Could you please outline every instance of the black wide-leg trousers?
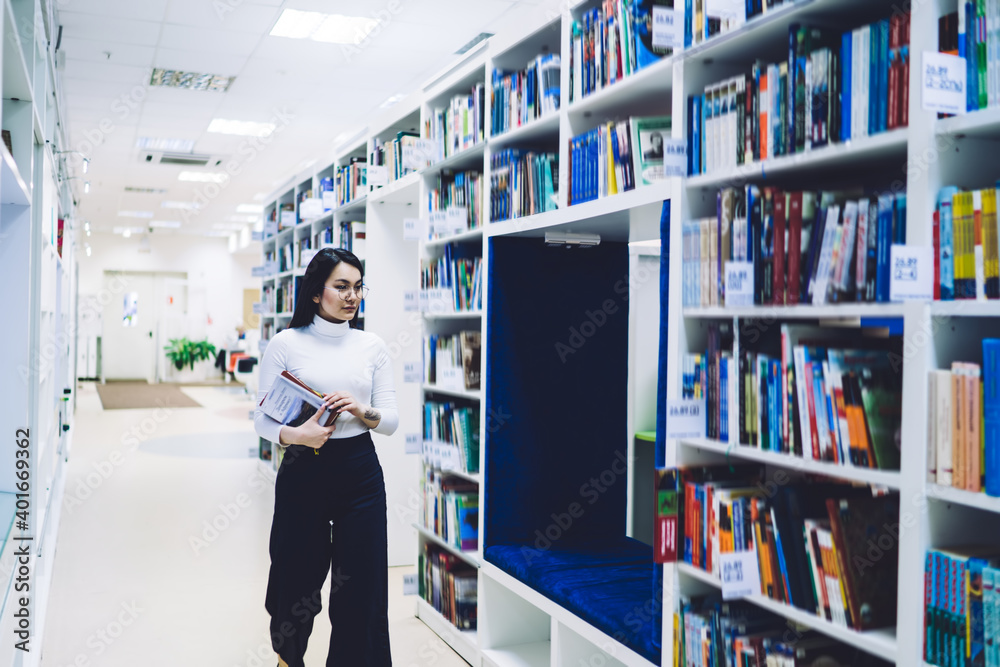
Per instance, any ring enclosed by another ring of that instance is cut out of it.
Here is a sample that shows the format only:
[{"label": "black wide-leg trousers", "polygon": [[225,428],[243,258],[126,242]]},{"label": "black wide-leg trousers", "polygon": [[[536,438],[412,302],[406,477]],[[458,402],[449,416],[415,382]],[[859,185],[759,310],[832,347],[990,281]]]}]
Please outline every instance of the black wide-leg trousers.
[{"label": "black wide-leg trousers", "polygon": [[274,515],[269,548],[271,561],[265,606],[271,617],[270,630],[273,650],[291,667],[304,667],[304,656],[315,617],[322,608],[321,589],[329,573],[332,579],[328,610],[332,629],[326,667],[387,667],[391,666],[387,614],[387,526],[384,476],[369,432],[355,437],[331,440],[318,450],[294,444],[288,447],[277,474]]}]

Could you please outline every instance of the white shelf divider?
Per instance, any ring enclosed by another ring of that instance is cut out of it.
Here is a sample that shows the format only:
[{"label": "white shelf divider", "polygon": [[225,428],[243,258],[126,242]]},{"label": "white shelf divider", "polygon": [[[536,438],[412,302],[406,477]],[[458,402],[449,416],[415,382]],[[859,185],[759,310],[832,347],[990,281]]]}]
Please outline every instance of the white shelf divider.
[{"label": "white shelf divider", "polygon": [[427,527],[423,526],[415,521],[412,525],[419,533],[429,540],[460,558],[470,565],[478,569],[481,564],[481,555],[477,552],[464,551],[447,542]]}]

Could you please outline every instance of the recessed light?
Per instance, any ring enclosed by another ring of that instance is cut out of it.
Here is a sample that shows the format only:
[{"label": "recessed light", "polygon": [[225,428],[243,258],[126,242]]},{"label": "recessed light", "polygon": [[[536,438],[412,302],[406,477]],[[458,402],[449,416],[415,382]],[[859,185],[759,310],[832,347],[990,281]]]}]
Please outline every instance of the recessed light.
[{"label": "recessed light", "polygon": [[182,223],[179,221],[152,221],[149,226],[156,228],[180,228]]},{"label": "recessed light", "polygon": [[270,32],[270,36],[304,39],[327,43],[356,44],[364,40],[379,24],[379,20],[369,17],[354,17],[336,14],[328,14],[290,9],[285,9]]},{"label": "recessed light", "polygon": [[126,238],[130,238],[131,234],[131,229],[129,228],[125,228],[122,233],[123,237]]},{"label": "recessed light", "polygon": [[246,204],[238,205],[236,209],[238,213],[255,213],[259,214],[263,213],[263,205]]},{"label": "recessed light", "polygon": [[396,93],[398,94],[393,95],[388,98],[381,104],[380,104],[379,108],[383,109],[387,109],[393,106],[405,98],[405,95],[401,93]]},{"label": "recessed light", "polygon": [[185,139],[167,138],[139,137],[136,142],[136,148],[140,149],[151,150],[189,153],[194,151],[195,140]]},{"label": "recessed light", "polygon": [[85,249],[86,250],[86,254],[89,258],[91,256],[92,252],[91,246],[88,244]]},{"label": "recessed light", "polygon": [[154,211],[119,211],[118,214],[119,217],[129,217],[138,218],[149,219],[154,217]]},{"label": "recessed light", "polygon": [[162,208],[170,209],[191,210],[200,208],[199,204],[192,202],[168,201],[164,201],[160,204]]},{"label": "recessed light", "polygon": [[127,237],[133,233],[140,233],[145,231],[146,227],[119,226],[115,226],[112,231],[116,234],[121,234]]},{"label": "recessed light", "polygon": [[124,188],[125,192],[140,194],[164,194],[169,190],[160,188],[147,188],[127,186]]},{"label": "recessed light", "polygon": [[178,180],[188,182],[219,183],[224,183],[231,178],[226,172],[203,172],[183,171],[178,175]]},{"label": "recessed light", "polygon": [[196,90],[219,92],[226,92],[236,77],[213,74],[205,74],[158,68],[154,68],[150,80],[150,85]]},{"label": "recessed light", "polygon": [[274,123],[243,121],[216,118],[212,120],[207,130],[209,132],[233,135],[244,136],[266,137],[272,134],[277,127]]}]

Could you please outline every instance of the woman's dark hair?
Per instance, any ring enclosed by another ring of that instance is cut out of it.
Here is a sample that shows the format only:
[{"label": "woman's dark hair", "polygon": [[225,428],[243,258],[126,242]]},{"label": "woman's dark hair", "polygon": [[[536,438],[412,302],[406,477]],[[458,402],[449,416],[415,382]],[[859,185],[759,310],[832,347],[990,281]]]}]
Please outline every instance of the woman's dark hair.
[{"label": "woman's dark hair", "polygon": [[[309,326],[318,312],[319,304],[313,301],[313,297],[322,295],[325,284],[333,271],[342,261],[358,269],[364,279],[364,268],[362,263],[354,253],[338,248],[324,248],[317,253],[307,266],[296,299],[295,309],[288,328],[299,328]],[[352,328],[357,327],[360,308],[350,322]]]}]

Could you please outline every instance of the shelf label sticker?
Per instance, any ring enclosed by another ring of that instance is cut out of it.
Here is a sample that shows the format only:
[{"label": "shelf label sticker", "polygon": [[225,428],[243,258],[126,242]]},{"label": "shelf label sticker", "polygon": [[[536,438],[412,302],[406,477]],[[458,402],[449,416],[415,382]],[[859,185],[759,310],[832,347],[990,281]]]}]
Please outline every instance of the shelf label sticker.
[{"label": "shelf label sticker", "polygon": [[263,302],[255,302],[252,306],[252,310],[253,314],[264,314],[264,306]]},{"label": "shelf label sticker", "polygon": [[366,169],[366,184],[370,186],[385,186],[389,184],[389,176],[388,167],[385,165],[369,165]]},{"label": "shelf label sticker", "polygon": [[405,436],[405,454],[420,454],[422,447],[422,436],[418,433],[407,433]]},{"label": "shelf label sticker", "polygon": [[728,553],[720,553],[719,568],[723,600],[732,600],[752,596],[760,593],[760,584],[756,553],[754,550]]},{"label": "shelf label sticker", "polygon": [[468,229],[468,211],[467,207],[449,207],[446,212],[448,229],[446,233],[454,235],[462,233]]},{"label": "shelf label sticker", "polygon": [[670,439],[705,438],[705,399],[675,399],[668,401],[667,412],[666,437]]},{"label": "shelf label sticker", "polygon": [[264,225],[264,234],[267,236],[272,236],[278,233],[278,225],[277,221],[267,221]]},{"label": "shelf label sticker", "polygon": [[404,240],[414,240],[418,241],[425,236],[424,230],[426,229],[426,221],[418,218],[405,218],[403,221],[403,236]]},{"label": "shelf label sticker", "polygon": [[933,246],[924,246],[891,245],[890,254],[890,301],[933,301]]},{"label": "shelf label sticker", "polygon": [[337,202],[336,193],[333,191],[324,191],[322,194],[322,205],[324,210],[328,210],[332,209],[337,208]]},{"label": "shelf label sticker", "polygon": [[682,48],[684,43],[683,24],[684,26],[683,12],[669,8],[653,5],[652,10],[652,45],[654,49],[669,48]]},{"label": "shelf label sticker", "polygon": [[431,234],[438,237],[448,235],[450,228],[450,224],[447,212],[443,211],[434,211],[429,214],[429,223]]},{"label": "shelf label sticker", "polygon": [[725,265],[725,306],[729,307],[736,306],[752,306],[754,302],[754,274],[752,262],[745,262],[727,261]]},{"label": "shelf label sticker", "polygon": [[307,267],[314,257],[318,254],[319,250],[315,249],[302,249],[300,256],[300,267]]},{"label": "shelf label sticker", "polygon": [[262,231],[251,231],[251,241],[255,242],[259,242],[263,240],[264,232]]},{"label": "shelf label sticker", "polygon": [[922,105],[923,110],[951,114],[965,114],[967,110],[966,88],[967,84],[967,70],[966,59],[958,56],[939,52],[924,51],[923,55],[921,75]]},{"label": "shelf label sticker", "polygon": [[264,277],[268,275],[267,270],[267,265],[252,267],[251,272],[251,277]]},{"label": "shelf label sticker", "polygon": [[419,298],[419,294],[418,290],[411,290],[409,291],[404,291],[403,294],[404,312],[419,312],[420,308]]},{"label": "shelf label sticker", "polygon": [[420,170],[434,162],[438,153],[438,146],[436,142],[430,139],[415,139],[411,144],[403,146],[402,153],[402,159],[403,167],[416,170]]},{"label": "shelf label sticker", "polygon": [[297,217],[295,211],[281,211],[281,226],[286,227],[294,226],[297,222]]},{"label": "shelf label sticker", "polygon": [[644,172],[646,180],[656,180],[674,177],[686,177],[687,173],[687,147],[685,139],[679,139],[665,138],[663,141],[663,157],[662,174],[652,173],[653,178],[648,178]]},{"label": "shelf label sticker", "polygon": [[305,198],[300,205],[300,215],[303,220],[305,220],[319,217],[323,215],[324,207],[324,201],[318,198]]},{"label": "shelf label sticker", "polygon": [[403,592],[404,596],[418,595],[419,591],[417,573],[403,574]]},{"label": "shelf label sticker", "polygon": [[451,290],[448,288],[433,288],[425,291],[427,297],[426,312],[433,314],[440,314],[454,311],[451,299]]},{"label": "shelf label sticker", "polygon": [[428,312],[430,299],[429,296],[429,290],[424,289],[419,291],[418,298],[419,308],[419,312],[424,313]]},{"label": "shelf label sticker", "polygon": [[413,361],[413,362],[404,362],[404,383],[416,383],[418,384],[422,382],[422,371],[421,362]]},{"label": "shelf label sticker", "polygon": [[437,382],[442,388],[454,390],[464,390],[463,379],[459,369],[454,367],[442,368]]},{"label": "shelf label sticker", "polygon": [[276,275],[279,271],[279,264],[275,259],[265,263],[265,275]]}]

